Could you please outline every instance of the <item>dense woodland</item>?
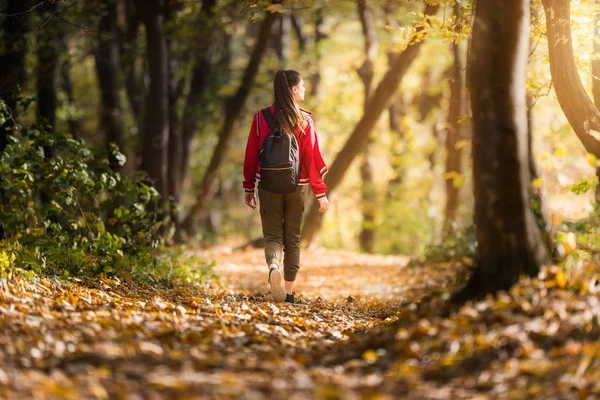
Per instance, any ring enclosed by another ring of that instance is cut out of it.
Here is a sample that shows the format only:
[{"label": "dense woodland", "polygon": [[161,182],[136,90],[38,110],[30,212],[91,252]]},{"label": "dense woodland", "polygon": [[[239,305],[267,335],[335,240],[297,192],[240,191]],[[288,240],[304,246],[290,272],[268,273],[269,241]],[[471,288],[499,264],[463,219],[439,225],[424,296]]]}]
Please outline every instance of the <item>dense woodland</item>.
[{"label": "dense woodland", "polygon": [[[0,350],[0,397],[108,398],[134,392],[143,397],[203,395],[219,398],[295,394],[318,398],[352,398],[374,394],[420,398],[470,398],[479,392],[492,397],[585,398],[599,394],[598,325],[600,158],[600,5],[594,0],[283,0],[0,0],[0,342],[7,351]],[[253,113],[273,102],[273,73],[280,68],[299,70],[308,88],[303,108],[311,111],[329,172],[325,177],[331,209],[323,215],[312,195],[304,214],[303,239],[308,257],[301,312],[269,306],[260,269],[260,216],[243,205],[242,163]],[[57,319],[47,332],[74,332],[66,339],[38,339],[31,317],[37,313]],[[264,375],[277,371],[280,354],[290,366],[285,384],[272,386]],[[86,307],[107,331],[67,321]],[[137,377],[130,370],[138,363],[148,368]],[[122,325],[107,322],[111,313]],[[47,390],[34,391],[40,381]],[[133,342],[128,332],[139,332]]]}]

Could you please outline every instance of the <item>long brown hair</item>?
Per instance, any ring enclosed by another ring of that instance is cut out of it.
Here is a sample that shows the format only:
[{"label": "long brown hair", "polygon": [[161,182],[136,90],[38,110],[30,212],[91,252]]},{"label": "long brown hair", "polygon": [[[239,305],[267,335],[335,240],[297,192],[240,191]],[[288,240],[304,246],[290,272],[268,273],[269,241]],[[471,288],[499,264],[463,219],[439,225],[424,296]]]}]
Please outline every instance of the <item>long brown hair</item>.
[{"label": "long brown hair", "polygon": [[305,124],[305,119],[293,98],[292,92],[292,88],[300,83],[301,77],[297,71],[291,70],[279,70],[275,73],[274,84],[274,98],[275,118],[282,132],[293,136],[296,127],[304,128]]}]

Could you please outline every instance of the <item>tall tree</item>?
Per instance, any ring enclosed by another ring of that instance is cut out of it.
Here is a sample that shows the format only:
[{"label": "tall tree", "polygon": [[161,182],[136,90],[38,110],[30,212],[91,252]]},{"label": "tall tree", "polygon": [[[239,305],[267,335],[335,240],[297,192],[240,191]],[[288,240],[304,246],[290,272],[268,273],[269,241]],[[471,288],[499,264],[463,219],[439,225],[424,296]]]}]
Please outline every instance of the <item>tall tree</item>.
[{"label": "tall tree", "polygon": [[[362,201],[362,212],[363,218],[362,225],[362,229],[359,235],[359,243],[361,250],[371,253],[373,251],[375,239],[375,217],[376,201],[373,172],[370,157],[370,150],[372,139],[370,137],[362,152],[362,162],[360,167],[360,171],[362,183],[361,191]],[[358,12],[364,39],[364,46],[365,58],[362,65],[357,71],[362,81],[364,88],[364,102],[363,106],[365,113],[371,92],[374,74],[375,62],[378,50],[378,42],[372,19],[372,15],[371,11],[367,6],[366,0],[359,0],[357,3]]]},{"label": "tall tree", "polygon": [[563,112],[585,149],[600,159],[600,141],[596,137],[600,129],[600,112],[594,105],[587,94],[578,74],[573,51],[570,18],[570,0],[542,0],[546,17],[547,31],[549,52],[550,70],[557,98]]},{"label": "tall tree", "polygon": [[[178,105],[182,96],[185,84],[185,76],[178,76],[179,64],[188,61],[190,51],[184,51],[185,57],[178,53],[178,40],[172,36],[176,23],[176,13],[182,7],[182,3],[168,2],[166,5],[166,17],[171,35],[167,35],[168,63],[168,88],[169,128],[167,178],[168,182],[167,187],[167,194],[178,202],[180,197],[182,181],[180,175],[180,168],[179,163],[183,156],[183,146],[181,120],[178,110]],[[176,217],[176,209],[175,206],[172,210],[174,219]]]},{"label": "tall tree", "polygon": [[168,157],[169,121],[169,90],[168,51],[164,27],[165,15],[165,0],[136,0],[136,6],[146,31],[148,69],[150,82],[148,95],[146,99],[145,122],[141,138],[142,158],[141,169],[147,172],[155,187],[161,195],[166,195],[168,191],[167,180]]},{"label": "tall tree", "polygon": [[475,219],[478,248],[477,262],[473,273],[465,288],[455,296],[455,300],[460,301],[500,290],[508,290],[524,274],[532,276],[538,273],[540,266],[550,259],[541,240],[541,235],[529,205],[529,187],[530,181],[528,155],[525,86],[529,23],[529,0],[507,0],[500,2],[488,0],[481,0],[477,5],[473,28],[473,41],[468,63],[473,119],[473,171],[475,202]]},{"label": "tall tree", "polygon": [[[119,62],[119,49],[117,39],[107,39],[105,35],[99,34],[98,38],[99,42],[98,46],[95,52],[95,63],[101,97],[101,105],[100,130],[104,132],[105,142],[107,149],[110,149],[110,144],[115,143],[123,152],[124,146],[124,140],[122,120],[122,113],[119,95],[119,84],[118,80]],[[116,36],[117,32],[117,5],[116,0],[107,0],[105,3],[105,10],[99,24],[99,32],[105,32]],[[109,161],[112,169],[116,171],[121,170],[118,162],[110,152],[109,154]]]},{"label": "tall tree", "polygon": [[[27,52],[27,44],[30,21],[30,13],[25,12],[24,5],[21,0],[9,0],[5,2],[6,12],[1,23],[0,58],[0,99],[4,101],[12,115],[16,115],[16,98],[15,93],[17,88],[24,86],[26,78],[26,73],[25,60]],[[6,122],[0,125],[0,152],[3,152],[8,143],[8,136],[13,126],[13,120],[10,118],[6,118]],[[5,237],[6,233],[3,226],[0,221],[0,239]],[[0,189],[0,202],[4,202],[4,191]]]},{"label": "tall tree", "polygon": [[592,89],[594,101],[596,108],[600,108],[600,7],[600,1],[596,0],[596,12],[594,18],[594,27],[593,46],[592,69],[592,77],[593,89]]},{"label": "tall tree", "polygon": [[[56,124],[57,89],[59,66],[59,53],[62,46],[60,33],[58,31],[58,22],[52,18],[57,11],[57,6],[56,2],[45,2],[39,9],[43,17],[49,21],[44,30],[38,31],[38,45],[37,54],[38,58],[37,73],[37,86],[38,114],[50,127],[51,132],[55,132]],[[47,159],[53,156],[53,148],[46,146],[44,152]]]},{"label": "tall tree", "polygon": [[[24,86],[26,78],[25,58],[27,53],[28,45],[28,33],[30,26],[30,13],[26,11],[25,6],[21,0],[8,0],[5,2],[6,12],[1,22],[0,61],[0,98],[5,101],[10,110],[14,113],[16,104],[14,95],[16,88]],[[0,126],[0,151],[3,151],[6,145],[6,136],[8,132],[6,128],[12,127],[12,121],[8,118],[5,126]]]},{"label": "tall tree", "polygon": [[265,17],[261,24],[257,38],[249,61],[243,75],[241,83],[235,94],[227,103],[225,110],[224,123],[219,133],[219,139],[199,188],[194,204],[190,209],[189,213],[183,221],[180,228],[189,234],[193,235],[197,230],[197,226],[196,222],[205,215],[209,201],[214,194],[214,187],[217,177],[218,171],[222,163],[232,135],[235,121],[242,111],[245,102],[258,72],[260,64],[267,48],[269,37],[276,15],[269,12]]},{"label": "tall tree", "polygon": [[141,18],[140,14],[136,8],[136,3],[128,0],[118,0],[118,5],[117,9],[119,13],[117,20],[123,21],[119,26],[118,35],[119,42],[120,62],[124,77],[124,84],[129,105],[133,115],[137,129],[141,132],[143,125],[145,100],[147,96],[147,89],[144,83],[144,71],[138,67],[138,59],[142,59],[143,53],[138,47]]},{"label": "tall tree", "polygon": [[315,35],[314,38],[315,53],[314,70],[309,76],[311,96],[318,97],[320,90],[321,81],[320,62],[322,55],[322,45],[326,35],[324,28],[324,12],[322,8],[316,9],[316,18],[314,24]]},{"label": "tall tree", "polygon": [[[333,192],[341,182],[348,168],[352,162],[368,142],[369,136],[382,113],[387,109],[389,102],[406,72],[418,54],[423,41],[424,29],[418,28],[415,37],[404,51],[396,56],[393,63],[374,91],[368,103],[364,114],[353,130],[349,138],[333,162],[325,179],[329,192]],[[313,202],[308,211],[304,220],[303,235],[303,241],[308,245],[314,238],[322,225],[322,214],[318,212],[319,207],[317,202]],[[425,15],[434,15],[437,11],[438,5],[427,5],[425,9]]]},{"label": "tall tree", "polygon": [[[458,121],[463,112],[462,64],[461,66],[459,45],[453,40],[452,45],[453,62],[450,74],[450,94],[448,114],[445,127],[446,135],[445,142],[446,154],[445,171],[447,176],[446,181],[446,199],[443,230],[443,236],[446,237],[451,233],[453,224],[455,220],[459,201],[459,195],[460,185],[455,184],[458,180],[450,177],[461,176],[461,160],[462,150],[457,148],[457,144],[462,138],[462,127]],[[454,9],[454,15],[459,19],[460,9],[460,3],[455,2]]]},{"label": "tall tree", "polygon": [[[215,0],[204,0],[199,18],[199,24],[202,28],[197,41],[196,42],[197,46],[194,52],[194,59],[190,81],[190,90],[185,102],[183,109],[181,133],[182,149],[182,155],[178,165],[179,189],[181,189],[186,175],[189,162],[189,157],[192,140],[197,131],[199,113],[204,109],[204,100],[209,84],[210,78],[213,73],[213,66],[211,62],[211,56],[214,49],[219,44],[215,39],[214,9],[216,2]],[[228,53],[228,46],[224,46],[220,49],[224,53]]]},{"label": "tall tree", "polygon": [[[70,108],[75,108],[76,104],[72,81],[71,76],[71,72],[72,64],[70,58],[66,57],[62,62],[60,69],[61,76],[62,80],[62,87],[65,94],[67,98],[67,103]],[[70,113],[67,118],[67,122],[69,131],[73,137],[79,137],[81,133],[81,126],[80,122],[77,117]],[[66,52],[68,53],[68,49]]]},{"label": "tall tree", "polygon": [[276,53],[282,67],[282,68],[286,68],[290,49],[290,40],[291,20],[288,15],[278,14],[271,35],[271,40]]},{"label": "tall tree", "polygon": [[[592,66],[592,78],[593,86],[592,93],[593,91],[594,104],[597,109],[600,109],[600,8],[600,1],[596,1],[597,10],[594,19],[594,36]],[[600,184],[596,185],[595,199],[598,204],[600,204]],[[597,166],[596,171],[596,175],[600,182],[600,166]]]},{"label": "tall tree", "polygon": [[304,19],[300,13],[295,12],[291,14],[290,18],[291,18],[292,27],[295,33],[298,40],[298,46],[301,53],[305,50],[307,40],[304,31]]}]

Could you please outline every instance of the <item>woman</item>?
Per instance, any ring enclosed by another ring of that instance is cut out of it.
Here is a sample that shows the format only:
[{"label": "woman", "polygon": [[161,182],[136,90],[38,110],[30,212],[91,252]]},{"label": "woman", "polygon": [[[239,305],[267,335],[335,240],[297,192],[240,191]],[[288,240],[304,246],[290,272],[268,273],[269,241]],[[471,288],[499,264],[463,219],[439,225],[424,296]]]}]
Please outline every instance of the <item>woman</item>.
[{"label": "woman", "polygon": [[[299,183],[294,193],[280,194],[266,191],[260,184],[259,154],[265,139],[270,133],[269,125],[262,110],[255,114],[247,143],[244,164],[244,176],[245,202],[251,209],[256,209],[255,182],[259,180],[258,193],[263,234],[266,241],[265,252],[266,262],[269,268],[269,276],[268,281],[271,287],[271,294],[275,302],[284,302],[294,303],[293,289],[300,262],[300,240],[302,217],[308,184],[319,203],[319,211],[324,212],[328,209],[327,188],[322,179],[327,170],[319,149],[311,113],[301,109],[297,103],[304,100],[305,91],[303,79],[298,72],[291,70],[277,70],[274,80],[274,103],[269,107],[281,132],[295,138],[298,148],[300,170]],[[283,278],[280,268],[283,257]]]}]

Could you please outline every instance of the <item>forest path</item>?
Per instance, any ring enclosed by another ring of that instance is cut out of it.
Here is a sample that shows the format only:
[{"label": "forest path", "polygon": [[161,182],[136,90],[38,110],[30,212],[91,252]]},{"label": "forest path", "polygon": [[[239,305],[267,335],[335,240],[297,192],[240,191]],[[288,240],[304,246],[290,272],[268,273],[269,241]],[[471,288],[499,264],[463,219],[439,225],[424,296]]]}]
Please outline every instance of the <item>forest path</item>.
[{"label": "forest path", "polygon": [[44,278],[28,281],[18,276],[0,280],[0,398],[46,399],[55,398],[151,398],[295,398],[326,397],[343,389],[331,389],[332,379],[346,379],[348,394],[356,387],[372,387],[378,383],[368,376],[350,379],[334,372],[332,367],[318,365],[323,355],[347,357],[344,347],[335,348],[356,332],[373,328],[395,319],[401,307],[426,293],[444,288],[454,277],[456,270],[439,266],[407,267],[407,257],[374,256],[328,251],[306,252],[298,283],[302,305],[274,304],[269,296],[261,250],[235,251],[224,248],[213,248],[197,254],[208,260],[216,259],[222,283],[210,285],[202,289],[179,288],[165,289],[128,283],[105,278],[65,281]]},{"label": "forest path", "polygon": [[163,288],[104,278],[65,281],[52,278],[25,279],[18,275],[0,279],[0,399],[293,399],[445,399],[600,398],[600,277],[596,263],[575,263],[569,276],[561,266],[545,267],[536,279],[523,279],[509,291],[455,308],[446,299],[460,283],[467,269],[463,263],[408,266],[404,257],[369,256],[344,252],[319,251],[306,252],[297,287],[302,305],[274,304],[269,296],[261,250],[235,251],[220,247],[197,252],[207,260],[217,260],[222,283],[195,287]]},{"label": "forest path", "polygon": [[[397,302],[414,291],[419,291],[427,287],[427,282],[421,282],[419,278],[406,267],[410,260],[408,256],[392,256],[360,254],[346,251],[318,250],[303,250],[301,261],[301,268],[298,274],[295,290],[300,296],[314,299],[319,297],[331,301],[344,301],[349,297],[373,300],[385,300]],[[253,249],[245,251],[234,251],[226,247],[216,247],[200,253],[199,256],[208,260],[218,260],[216,270],[220,276],[220,281],[223,287],[236,292],[240,291],[248,293],[267,292],[269,288],[267,281],[268,273],[262,249]]]}]

